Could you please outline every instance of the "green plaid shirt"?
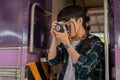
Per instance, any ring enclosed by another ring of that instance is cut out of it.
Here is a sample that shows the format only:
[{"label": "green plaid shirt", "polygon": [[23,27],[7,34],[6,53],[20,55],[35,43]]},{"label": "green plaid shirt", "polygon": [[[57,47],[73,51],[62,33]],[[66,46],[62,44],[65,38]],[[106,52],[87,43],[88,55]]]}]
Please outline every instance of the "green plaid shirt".
[{"label": "green plaid shirt", "polygon": [[[103,44],[99,38],[95,36],[88,34],[85,40],[80,41],[80,43],[76,46],[75,50],[76,49],[78,53],[79,51],[80,56],[75,64],[73,64],[73,65],[75,69],[75,80],[90,80],[87,78],[90,78],[92,80],[105,80],[103,79],[104,75],[104,63],[101,62],[104,62],[104,58],[103,54],[104,56],[103,49]],[[63,66],[62,67],[61,74],[60,72],[59,80],[63,80],[67,66],[68,62],[68,53],[66,49],[64,48],[63,44],[61,44],[57,46],[57,56],[53,59],[48,61],[49,64],[51,65],[55,65],[59,63],[62,63]]]}]

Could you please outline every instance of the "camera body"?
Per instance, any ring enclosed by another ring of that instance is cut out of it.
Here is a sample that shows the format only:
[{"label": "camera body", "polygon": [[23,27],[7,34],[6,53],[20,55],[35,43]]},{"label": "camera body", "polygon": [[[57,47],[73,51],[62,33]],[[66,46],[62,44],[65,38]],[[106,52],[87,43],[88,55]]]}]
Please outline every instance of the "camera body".
[{"label": "camera body", "polygon": [[55,27],[55,30],[58,32],[64,32],[63,26],[65,26],[68,32],[72,31],[71,30],[70,27],[71,26],[65,23],[67,22],[63,21],[60,21],[60,23],[59,21]]}]

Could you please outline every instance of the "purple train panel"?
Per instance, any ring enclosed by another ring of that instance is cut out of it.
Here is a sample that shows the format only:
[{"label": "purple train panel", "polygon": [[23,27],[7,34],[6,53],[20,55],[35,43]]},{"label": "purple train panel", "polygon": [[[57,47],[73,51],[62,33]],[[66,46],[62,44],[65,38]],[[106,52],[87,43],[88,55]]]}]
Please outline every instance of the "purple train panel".
[{"label": "purple train panel", "polygon": [[22,17],[23,11],[22,7],[21,3],[22,5],[22,0],[9,0],[11,1],[7,0],[4,0],[0,2],[0,47],[4,47],[15,46],[20,46],[22,43],[22,30],[23,26],[22,22],[23,16]]},{"label": "purple train panel", "polygon": [[[30,17],[31,11],[31,6],[34,2],[38,2],[40,4],[45,8],[43,9],[49,10],[47,11],[51,12],[52,4],[52,0],[9,0],[3,0],[5,1],[0,1],[0,66],[4,66],[9,65],[9,66],[16,65],[25,65],[27,62],[34,61],[34,62],[39,61],[40,57],[45,56],[45,52],[41,50],[44,49],[44,50],[49,48],[49,44],[50,32],[49,33],[50,28],[51,16],[49,16],[45,17],[43,12],[39,11],[40,12],[35,11],[35,15],[40,21],[35,26],[39,27],[36,29],[35,27],[34,42],[34,49],[39,49],[38,51],[34,52],[31,55],[30,52],[27,50],[29,50],[30,34],[29,30],[30,28],[30,23],[31,15]],[[44,38],[42,41],[44,42],[41,42],[41,37],[44,33]]]}]

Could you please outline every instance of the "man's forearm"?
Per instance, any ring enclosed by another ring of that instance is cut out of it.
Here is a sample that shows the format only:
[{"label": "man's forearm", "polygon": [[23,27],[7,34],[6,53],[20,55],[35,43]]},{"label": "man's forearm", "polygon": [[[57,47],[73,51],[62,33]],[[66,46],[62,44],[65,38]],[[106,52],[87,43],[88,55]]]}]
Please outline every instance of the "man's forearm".
[{"label": "man's forearm", "polygon": [[50,47],[48,55],[48,60],[54,59],[56,56],[56,39],[54,38],[52,38],[51,46]]},{"label": "man's forearm", "polygon": [[73,63],[76,63],[80,55],[73,47],[71,44],[67,49],[68,52],[71,58]]}]

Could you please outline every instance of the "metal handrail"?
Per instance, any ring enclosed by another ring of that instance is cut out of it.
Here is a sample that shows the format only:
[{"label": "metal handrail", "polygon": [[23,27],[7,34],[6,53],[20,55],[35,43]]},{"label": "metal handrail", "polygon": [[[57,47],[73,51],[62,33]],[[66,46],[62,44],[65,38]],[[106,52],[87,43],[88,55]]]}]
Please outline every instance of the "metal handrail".
[{"label": "metal handrail", "polygon": [[108,7],[107,2],[107,0],[104,0],[104,19],[105,25],[104,23],[104,28],[105,32],[104,30],[105,34],[105,46],[104,44],[105,48],[105,80],[109,80],[109,57],[108,46],[109,42],[108,44],[109,39],[108,30],[108,12],[107,5]]}]

